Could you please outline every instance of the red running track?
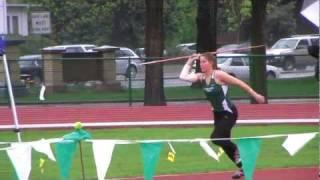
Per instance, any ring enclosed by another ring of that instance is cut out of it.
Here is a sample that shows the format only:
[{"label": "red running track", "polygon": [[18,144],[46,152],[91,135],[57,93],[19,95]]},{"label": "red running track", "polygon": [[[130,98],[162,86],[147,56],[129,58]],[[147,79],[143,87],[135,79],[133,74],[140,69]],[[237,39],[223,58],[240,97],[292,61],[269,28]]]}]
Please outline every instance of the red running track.
[{"label": "red running track", "polygon": [[[296,167],[292,168],[281,168],[275,169],[277,168],[269,169],[259,169],[255,170],[253,177],[253,180],[317,180],[319,179],[318,175],[319,169],[316,167]],[[233,172],[229,171],[225,171],[223,172],[211,172],[205,173],[185,174],[163,175],[158,176],[154,176],[154,180],[231,180],[231,176],[233,175]],[[128,178],[117,178],[117,180],[143,180],[143,177],[130,177]],[[246,178],[242,177],[241,180],[242,180]]]},{"label": "red running track", "polygon": [[[17,106],[17,112],[20,125],[21,124],[29,124],[72,123],[76,121],[87,122],[123,122],[146,121],[169,121],[202,120],[212,120],[212,113],[210,107],[207,103],[194,103],[192,104],[175,104],[164,106],[141,106],[141,105],[130,107],[126,105],[98,104],[72,105],[49,105]],[[237,104],[239,112],[239,119],[243,120],[262,119],[317,119],[319,116],[319,105],[315,102],[309,102],[305,103],[288,103],[266,104]],[[11,110],[8,106],[0,106],[0,125],[12,125],[13,121]]]},{"label": "red running track", "polygon": [[[290,168],[272,169],[268,169],[256,170],[253,177],[254,180],[317,180],[319,179],[318,174],[319,171],[317,167],[308,167],[304,168]],[[234,172],[213,172],[211,173],[203,173],[197,174],[181,175],[159,176],[153,179],[158,180],[230,180],[233,173]],[[242,178],[240,179],[244,179],[246,178]]]}]

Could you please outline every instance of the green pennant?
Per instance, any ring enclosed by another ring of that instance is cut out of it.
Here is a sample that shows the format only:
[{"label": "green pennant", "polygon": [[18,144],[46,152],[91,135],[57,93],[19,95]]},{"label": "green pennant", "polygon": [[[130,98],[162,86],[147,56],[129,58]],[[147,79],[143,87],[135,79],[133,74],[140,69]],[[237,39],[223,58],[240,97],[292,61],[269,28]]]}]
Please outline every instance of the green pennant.
[{"label": "green pennant", "polygon": [[236,143],[238,147],[240,152],[240,156],[242,161],[242,167],[244,171],[245,177],[246,180],[252,180],[253,174],[255,169],[256,163],[257,158],[260,152],[261,139],[257,138],[249,138],[245,139],[240,139],[236,140]]},{"label": "green pennant", "polygon": [[66,140],[71,140],[78,141],[87,139],[91,139],[91,137],[90,133],[89,133],[86,131],[82,129],[78,129],[70,133],[63,136],[63,139]]},{"label": "green pennant", "polygon": [[144,168],[144,179],[147,180],[152,180],[154,175],[156,166],[159,160],[159,156],[163,146],[163,143],[141,143],[140,146],[142,153],[143,162]]},{"label": "green pennant", "polygon": [[68,180],[70,175],[70,170],[73,158],[75,153],[76,147],[76,142],[72,141],[65,141],[66,140],[56,143],[55,149],[56,153],[56,157],[60,172],[61,179],[64,180]]},{"label": "green pennant", "polygon": [[19,178],[17,174],[15,168],[14,171],[13,180],[19,180]]}]

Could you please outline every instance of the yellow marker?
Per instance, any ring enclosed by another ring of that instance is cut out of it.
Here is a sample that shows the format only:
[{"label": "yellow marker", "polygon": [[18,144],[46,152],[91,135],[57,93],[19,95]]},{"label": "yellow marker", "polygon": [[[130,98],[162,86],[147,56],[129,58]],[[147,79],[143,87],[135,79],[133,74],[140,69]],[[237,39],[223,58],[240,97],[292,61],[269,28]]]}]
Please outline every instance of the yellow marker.
[{"label": "yellow marker", "polygon": [[44,170],[45,160],[46,159],[40,158],[39,163],[39,167],[42,175],[44,172]]},{"label": "yellow marker", "polygon": [[175,161],[175,153],[173,152],[168,152],[168,158],[167,156],[168,161],[173,162]]},{"label": "yellow marker", "polygon": [[220,147],[217,154],[218,157],[222,156],[224,154],[224,150]]},{"label": "yellow marker", "polygon": [[83,127],[81,122],[79,121],[75,123],[74,124],[74,128],[77,130],[81,129]]}]

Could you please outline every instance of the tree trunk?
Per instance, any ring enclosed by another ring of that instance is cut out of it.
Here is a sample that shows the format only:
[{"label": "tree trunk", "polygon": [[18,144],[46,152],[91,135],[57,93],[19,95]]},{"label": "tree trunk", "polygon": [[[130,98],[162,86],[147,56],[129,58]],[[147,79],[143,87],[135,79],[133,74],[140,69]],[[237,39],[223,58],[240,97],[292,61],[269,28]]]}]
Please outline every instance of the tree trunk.
[{"label": "tree trunk", "polygon": [[[146,6],[146,28],[145,49],[147,57],[160,57],[163,55],[164,41],[163,43],[164,38],[163,27],[163,0],[145,0]],[[163,67],[162,63],[156,63],[158,64],[146,65],[145,74],[145,80],[144,101],[144,105],[166,105],[165,97],[164,93],[163,72]]]},{"label": "tree trunk", "polygon": [[217,7],[217,1],[215,0],[198,0],[198,13],[196,21],[197,23],[197,52],[201,53],[202,52],[214,51],[216,48],[216,27]]},{"label": "tree trunk", "polygon": [[[265,44],[264,38],[263,27],[265,20],[265,19],[267,0],[252,0],[252,21],[251,28],[251,45],[254,46],[261,45]],[[267,94],[266,73],[266,61],[265,57],[260,56],[258,57],[252,57],[250,60],[250,78],[251,86],[259,93],[263,95],[267,98]],[[265,48],[256,48],[251,50],[252,54],[255,55],[259,54],[260,55],[265,55]],[[252,103],[257,103],[254,99],[250,99]]]},{"label": "tree trunk", "polygon": [[[197,52],[199,53],[215,51],[216,49],[216,40],[217,30],[216,26],[217,18],[218,1],[214,0],[198,0],[197,19],[196,18],[197,26]],[[200,63],[198,60],[196,63],[196,72],[200,72]],[[199,87],[199,83],[194,83],[193,82],[192,87]]]}]

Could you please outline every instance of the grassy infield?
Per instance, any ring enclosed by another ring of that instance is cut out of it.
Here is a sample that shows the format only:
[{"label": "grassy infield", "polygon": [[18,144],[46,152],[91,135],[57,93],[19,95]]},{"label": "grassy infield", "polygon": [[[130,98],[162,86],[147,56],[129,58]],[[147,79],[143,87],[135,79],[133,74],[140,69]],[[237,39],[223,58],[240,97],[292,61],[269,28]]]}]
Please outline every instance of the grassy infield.
[{"label": "grassy infield", "polygon": [[[220,163],[213,160],[205,154],[197,143],[173,143],[176,151],[176,162],[172,163],[166,160],[166,158],[169,148],[165,145],[161,155],[156,174],[189,173],[226,170],[234,170],[234,166],[224,154]],[[261,151],[257,164],[257,168],[289,167],[300,166],[317,166],[319,161],[319,151],[318,138],[314,139],[309,143],[297,154],[291,158],[281,145],[285,138],[275,138],[273,139],[264,139],[262,144]],[[207,127],[197,127],[195,128],[148,128],[144,129],[140,128],[120,129],[89,129],[94,139],[170,139],[193,138],[207,138],[211,132],[211,128]],[[119,145],[115,148],[112,161],[108,173],[108,177],[143,176],[143,170],[140,151],[138,144],[132,145]],[[273,97],[293,96],[302,95],[316,96],[318,93],[318,86],[316,82],[313,78],[300,79],[302,80],[271,81],[267,92]],[[297,133],[318,131],[318,126],[314,125],[269,125],[267,126],[239,126],[234,129],[233,133],[233,137],[255,136],[260,135]],[[126,96],[127,92],[112,93],[96,92],[93,93],[81,91],[68,94],[56,94],[48,97],[48,101],[63,100],[83,100],[120,99]],[[47,160],[45,167],[45,173],[41,175],[38,165],[39,158],[43,157],[37,153],[33,153],[32,170],[32,179],[44,179],[53,180],[60,176],[59,175],[57,164]],[[60,137],[72,130],[48,130],[44,131],[36,130],[29,130],[22,133],[23,141],[37,140],[41,138],[53,138]],[[90,143],[83,143],[83,154],[85,170],[86,179],[94,179],[96,174],[92,151]],[[196,97],[202,97],[202,92],[196,89],[185,91],[184,88],[173,88],[166,92],[167,98]],[[12,179],[13,169],[7,156],[5,151],[0,151],[0,175],[1,179]],[[71,175],[71,179],[81,179],[81,171],[79,151],[77,151],[72,167]],[[4,131],[0,133],[0,142],[15,141],[16,137],[14,133]],[[142,90],[134,90],[133,97],[139,99],[143,97]],[[233,96],[240,96],[245,95],[234,87]],[[18,100],[23,101],[34,101],[35,97],[26,97]],[[212,147],[217,150],[217,146]]]},{"label": "grassy infield", "polygon": [[[172,163],[166,160],[169,147],[165,144],[161,154],[156,174],[189,173],[228,170],[233,170],[234,166],[228,158],[223,154],[221,161],[217,162],[209,157],[203,152],[198,143],[172,143],[176,151],[176,162]],[[280,138],[264,139],[261,148],[261,152],[257,164],[257,168],[293,167],[300,166],[317,166],[319,161],[318,152],[318,138],[314,139],[310,142],[299,152],[295,156],[291,157],[281,145],[286,138]],[[92,135],[94,139],[156,139],[207,138],[211,132],[211,128],[205,127],[197,127],[193,128],[141,128],[119,129],[90,129],[88,130]],[[135,144],[129,145],[117,145],[115,149],[110,167],[108,173],[108,177],[143,176],[143,170],[139,145]],[[280,134],[311,132],[318,131],[318,126],[314,125],[267,125],[265,126],[238,126],[234,128],[233,137],[255,136],[259,135]],[[41,175],[38,165],[39,158],[43,156],[38,153],[33,153],[33,158],[32,179],[57,179],[59,174],[57,165],[49,160],[46,161],[45,169],[45,173]],[[23,131],[22,136],[24,141],[37,140],[41,138],[51,138],[60,137],[72,130],[48,130],[46,131],[34,130]],[[90,143],[84,142],[82,145],[86,178],[90,179],[94,179],[96,175],[92,151]],[[13,174],[9,159],[4,151],[0,151],[0,173],[1,179],[10,179]],[[72,166],[71,179],[81,179],[81,170],[79,153],[78,149]],[[16,137],[14,133],[10,132],[0,132],[0,141],[15,141]],[[211,146],[216,150],[217,146]],[[54,144],[52,148],[54,151]]]},{"label": "grassy infield", "polygon": [[[268,98],[279,98],[312,97],[316,97],[319,91],[318,82],[312,77],[307,78],[293,79],[288,79],[270,80],[267,85],[268,89]],[[128,96],[129,92],[126,89],[114,92],[106,91],[96,91],[91,89],[87,89],[81,86],[74,87],[70,92],[58,93],[50,94],[46,96],[46,103],[55,102],[71,102],[80,101],[84,102],[95,101],[122,101],[127,102],[129,98]],[[186,87],[168,87],[164,89],[167,101],[179,99],[204,99],[203,93],[201,89]],[[42,103],[38,101],[39,92],[39,88],[30,88],[30,95],[23,97],[17,97],[16,100],[17,103]],[[132,99],[135,101],[143,101],[144,95],[144,89],[132,89]],[[237,87],[230,88],[230,93],[231,97],[247,97],[247,94]],[[0,103],[7,103],[8,99],[0,98]]]}]

